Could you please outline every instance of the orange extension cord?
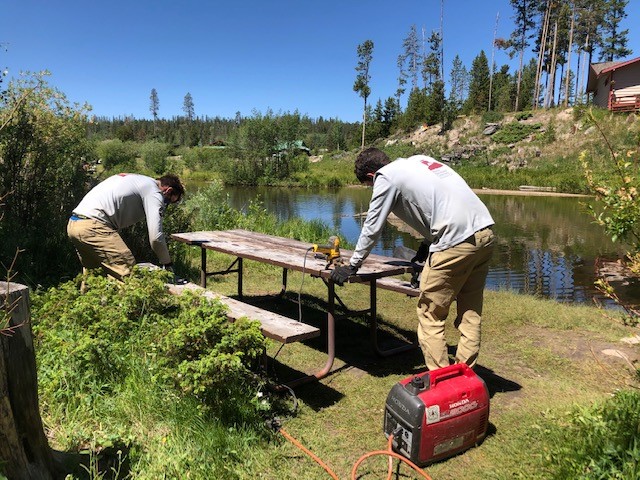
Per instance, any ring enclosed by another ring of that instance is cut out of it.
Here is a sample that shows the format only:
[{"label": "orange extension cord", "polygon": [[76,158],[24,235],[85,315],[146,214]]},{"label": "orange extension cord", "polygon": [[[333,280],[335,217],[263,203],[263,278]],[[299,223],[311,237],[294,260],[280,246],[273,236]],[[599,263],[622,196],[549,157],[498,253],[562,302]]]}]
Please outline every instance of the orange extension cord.
[{"label": "orange extension cord", "polygon": [[[359,466],[366,459],[376,455],[384,455],[389,456],[389,460],[387,480],[391,480],[393,465],[393,457],[407,464],[417,472],[421,476],[427,480],[432,480],[430,476],[419,467],[408,459],[392,451],[392,445],[393,435],[389,435],[387,450],[380,450],[367,453],[361,457],[354,465],[351,474],[351,479],[356,480],[356,473]],[[315,461],[335,480],[339,480],[336,474],[318,457],[309,450],[282,428],[277,430],[288,440],[301,450],[307,454]]]}]

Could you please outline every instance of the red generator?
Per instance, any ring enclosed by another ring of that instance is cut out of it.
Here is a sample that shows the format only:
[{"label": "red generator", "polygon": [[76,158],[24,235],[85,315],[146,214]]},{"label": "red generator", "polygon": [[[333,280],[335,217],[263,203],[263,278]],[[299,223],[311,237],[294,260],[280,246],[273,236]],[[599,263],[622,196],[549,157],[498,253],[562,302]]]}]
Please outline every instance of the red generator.
[{"label": "red generator", "polygon": [[387,438],[393,434],[392,449],[403,455],[420,467],[456,454],[477,444],[485,437],[488,425],[489,409],[489,394],[485,383],[465,364],[455,364],[450,366],[416,375],[403,380],[394,386],[388,395],[385,408],[384,431]]}]

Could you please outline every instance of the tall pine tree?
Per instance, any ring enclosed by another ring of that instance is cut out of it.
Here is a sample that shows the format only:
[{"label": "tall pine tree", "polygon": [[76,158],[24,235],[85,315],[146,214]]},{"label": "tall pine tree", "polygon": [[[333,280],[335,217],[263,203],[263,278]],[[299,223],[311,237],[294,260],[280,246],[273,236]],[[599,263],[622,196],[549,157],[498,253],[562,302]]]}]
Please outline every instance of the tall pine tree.
[{"label": "tall pine tree", "polygon": [[483,49],[473,61],[470,73],[469,92],[468,97],[465,103],[464,110],[470,113],[481,113],[488,110],[489,91],[490,75],[488,61]]},{"label": "tall pine tree", "polygon": [[367,114],[367,100],[371,92],[369,84],[371,78],[369,72],[373,52],[374,44],[370,39],[357,46],[358,63],[355,69],[357,73],[356,79],[353,86],[353,90],[358,93],[364,102],[363,113],[362,135],[361,148],[364,149],[365,141],[366,122]]},{"label": "tall pine tree", "polygon": [[184,98],[183,103],[183,111],[185,115],[186,118],[190,121],[194,120],[195,113],[195,109],[193,99],[190,93],[187,93]]},{"label": "tall pine tree", "polygon": [[632,50],[628,48],[628,29],[621,30],[620,23],[627,15],[625,9],[629,0],[607,0],[607,4],[602,27],[602,42],[600,52],[600,60],[611,61],[624,58],[632,54]]},{"label": "tall pine tree", "polygon": [[519,65],[517,75],[515,111],[520,109],[519,99],[521,87],[522,73],[524,65],[524,56],[525,50],[529,45],[529,41],[532,37],[534,33],[535,21],[536,16],[540,10],[539,6],[540,0],[509,0],[515,12],[513,18],[515,25],[515,30],[513,31],[509,40],[509,45],[511,50],[510,54],[511,58],[517,54],[519,57]]}]

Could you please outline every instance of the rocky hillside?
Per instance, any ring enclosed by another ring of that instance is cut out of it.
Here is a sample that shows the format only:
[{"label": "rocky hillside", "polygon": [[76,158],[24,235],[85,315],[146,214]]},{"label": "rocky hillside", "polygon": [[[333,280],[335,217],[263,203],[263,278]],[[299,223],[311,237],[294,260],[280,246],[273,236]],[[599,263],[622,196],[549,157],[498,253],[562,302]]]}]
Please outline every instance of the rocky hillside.
[{"label": "rocky hillside", "polygon": [[[527,166],[539,158],[554,158],[575,155],[589,144],[603,138],[597,128],[579,117],[573,108],[559,109],[505,114],[503,118],[494,122],[484,122],[480,116],[461,116],[455,121],[452,129],[442,134],[440,125],[422,126],[408,135],[396,135],[386,140],[386,146],[399,142],[409,143],[435,157],[455,163],[472,157],[484,151],[492,164],[504,165],[511,169]],[[627,129],[640,130],[640,122],[636,114],[618,115],[606,115],[602,122],[617,129]]]}]

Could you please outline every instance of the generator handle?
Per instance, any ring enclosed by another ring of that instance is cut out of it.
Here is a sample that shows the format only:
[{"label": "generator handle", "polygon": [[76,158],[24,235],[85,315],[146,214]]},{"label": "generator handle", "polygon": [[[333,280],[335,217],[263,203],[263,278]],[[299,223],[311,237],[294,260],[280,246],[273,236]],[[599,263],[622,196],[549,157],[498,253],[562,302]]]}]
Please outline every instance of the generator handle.
[{"label": "generator handle", "polygon": [[438,382],[455,376],[464,375],[469,368],[466,364],[462,363],[457,363],[438,369],[429,372],[430,384],[430,388],[434,388]]}]

